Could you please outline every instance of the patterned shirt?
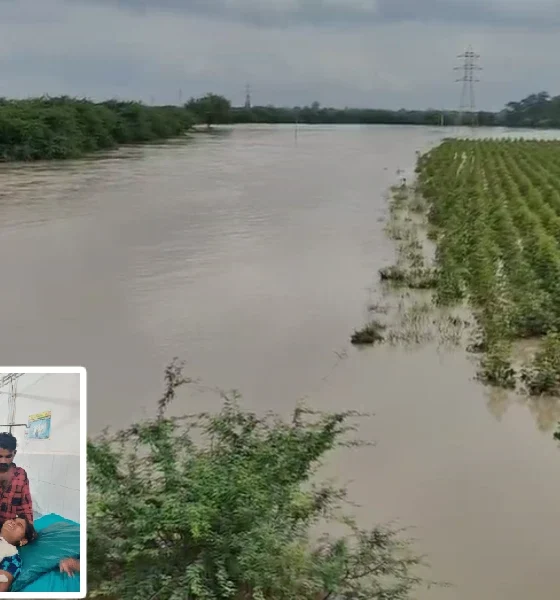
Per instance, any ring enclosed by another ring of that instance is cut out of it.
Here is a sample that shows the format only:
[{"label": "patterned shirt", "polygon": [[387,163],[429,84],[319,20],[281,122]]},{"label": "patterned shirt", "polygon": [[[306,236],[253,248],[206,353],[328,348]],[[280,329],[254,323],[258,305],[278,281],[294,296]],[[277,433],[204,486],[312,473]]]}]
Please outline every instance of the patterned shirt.
[{"label": "patterned shirt", "polygon": [[0,488],[0,527],[6,520],[13,519],[19,516],[25,516],[29,521],[33,522],[33,510],[28,478],[25,469],[17,467],[14,462],[12,473],[12,479],[4,489]]},{"label": "patterned shirt", "polygon": [[[20,556],[17,550],[15,553],[9,556],[4,556],[0,562],[0,572],[3,571],[8,573],[12,576],[14,581],[20,575],[22,566],[22,561]],[[8,548],[14,548],[2,538],[0,538],[0,543],[8,545]]]}]

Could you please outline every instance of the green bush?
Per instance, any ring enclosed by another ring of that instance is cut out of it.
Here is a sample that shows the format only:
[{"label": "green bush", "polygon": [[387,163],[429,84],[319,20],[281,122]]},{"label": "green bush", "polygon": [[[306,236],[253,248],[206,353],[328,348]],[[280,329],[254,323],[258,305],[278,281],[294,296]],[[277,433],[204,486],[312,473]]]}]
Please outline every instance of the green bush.
[{"label": "green bush", "polygon": [[5,101],[0,102],[0,160],[6,161],[17,160],[23,161],[77,158],[92,152],[110,149],[122,144],[140,143],[180,136],[193,126],[194,118],[186,109],[173,106],[148,107],[140,103],[111,101],[98,103],[64,97],[56,98],[43,97],[38,99]]},{"label": "green bush", "polygon": [[[234,398],[225,398],[220,413],[178,418],[164,416],[178,386],[186,382],[175,362],[166,370],[166,388],[156,417],[116,434],[88,442],[88,577],[89,597],[118,598],[122,600],[174,599],[206,600],[245,599],[289,600],[364,599],[405,599],[421,583],[415,568],[421,564],[399,532],[383,526],[361,531],[351,518],[341,516],[337,508],[345,493],[329,485],[314,485],[311,481],[325,453],[344,443],[341,436],[351,428],[347,423],[352,413],[317,415],[298,407],[291,422],[241,411]],[[313,527],[325,519],[336,519],[347,527],[348,535],[340,538],[322,537],[313,541]]]},{"label": "green bush", "polygon": [[375,320],[372,320],[360,330],[355,330],[351,336],[351,343],[355,345],[372,345],[378,342],[384,342],[384,332],[386,329],[386,325]]},{"label": "green bush", "polygon": [[516,386],[516,372],[512,365],[510,358],[511,349],[508,343],[503,342],[499,342],[490,347],[485,355],[481,358],[477,374],[477,378],[481,381],[490,385],[507,389],[514,389]]},{"label": "green bush", "polygon": [[551,394],[558,394],[560,391],[560,335],[556,332],[551,332],[544,338],[542,346],[536,353],[532,360],[525,365],[522,371],[521,378],[530,394],[534,395]]}]

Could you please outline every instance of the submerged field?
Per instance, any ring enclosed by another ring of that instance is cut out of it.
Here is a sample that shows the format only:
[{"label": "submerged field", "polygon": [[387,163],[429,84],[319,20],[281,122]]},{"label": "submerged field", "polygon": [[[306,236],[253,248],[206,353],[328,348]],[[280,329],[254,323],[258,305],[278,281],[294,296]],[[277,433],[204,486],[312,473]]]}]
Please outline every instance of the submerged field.
[{"label": "submerged field", "polygon": [[[557,333],[560,323],[560,142],[524,140],[447,140],[420,158],[416,170],[418,178],[414,188],[403,186],[394,190],[388,233],[400,242],[397,264],[380,272],[381,278],[399,287],[432,290],[431,304],[441,308],[469,308],[474,320],[468,349],[481,354],[479,377],[488,383],[509,388],[521,386],[531,394],[560,394],[560,339]],[[523,362],[517,361],[516,342],[521,340],[538,341],[535,351]],[[381,341],[386,325],[372,319],[365,332],[375,330],[380,334],[371,341]],[[435,253],[432,258],[426,256],[426,238],[434,242]],[[458,326],[464,324],[460,316],[446,316]],[[355,337],[354,342],[368,342],[367,337]]]},{"label": "submerged field", "polygon": [[[432,565],[425,577],[454,584],[452,588],[416,589],[415,600],[477,600],[554,598],[558,588],[557,533],[551,525],[560,519],[558,451],[551,435],[560,417],[560,400],[518,398],[473,383],[471,357],[461,349],[437,353],[434,344],[421,344],[406,352],[387,343],[366,352],[352,351],[345,343],[352,327],[368,317],[361,300],[382,312],[395,293],[382,298],[379,287],[363,290],[378,270],[395,262],[395,245],[383,230],[393,224],[406,276],[416,252],[414,239],[425,245],[427,202],[412,189],[398,190],[391,205],[409,205],[410,223],[400,208],[387,223],[387,203],[381,196],[394,182],[398,166],[414,165],[416,151],[438,144],[445,128],[301,127],[296,145],[289,127],[238,127],[223,135],[193,136],[192,144],[156,145],[119,152],[104,160],[96,158],[56,164],[2,165],[2,232],[0,250],[19,259],[4,262],[10,284],[2,292],[2,326],[11,364],[40,364],[47,352],[54,364],[82,363],[88,366],[90,405],[87,432],[93,437],[109,424],[114,432],[155,413],[153,402],[162,396],[161,371],[174,355],[188,360],[185,374],[197,383],[177,392],[172,415],[220,411],[220,397],[201,388],[239,389],[244,407],[261,415],[270,410],[289,420],[296,400],[306,395],[310,406],[319,411],[355,410],[375,416],[358,420],[357,438],[376,443],[326,455],[320,478],[348,488],[349,511],[364,529],[378,523],[396,523],[417,541],[413,548]],[[436,311],[449,314],[441,323],[450,342],[462,331],[455,316],[473,320],[461,303],[443,311],[432,307],[433,289],[411,291],[403,287],[403,326],[394,332],[396,341],[415,338]],[[107,521],[96,534],[110,533],[112,541],[90,555],[105,558],[93,578],[103,575],[108,552],[138,525],[145,537],[163,531],[177,513],[170,498],[167,515],[158,507],[146,514],[152,525],[144,527],[137,512],[123,530]],[[184,488],[196,499],[206,490],[215,509],[217,498],[233,498],[220,479],[201,473]],[[262,506],[259,484],[238,477],[238,485],[249,485],[242,508]],[[158,592],[140,569],[139,587],[126,590],[141,600]],[[175,565],[166,550],[150,571],[163,576]],[[221,507],[230,531],[244,515],[230,515],[231,502]],[[146,498],[141,492],[118,505],[119,514]],[[206,526],[209,513],[197,513],[185,526]],[[252,555],[270,572],[267,550]],[[246,543],[236,557],[246,558],[256,545]],[[379,313],[389,324],[384,336],[393,340],[391,316]],[[433,254],[426,252],[424,262],[430,268]],[[274,532],[285,524],[276,518]],[[114,588],[122,579],[106,580]],[[104,504],[119,503],[113,495]]]}]

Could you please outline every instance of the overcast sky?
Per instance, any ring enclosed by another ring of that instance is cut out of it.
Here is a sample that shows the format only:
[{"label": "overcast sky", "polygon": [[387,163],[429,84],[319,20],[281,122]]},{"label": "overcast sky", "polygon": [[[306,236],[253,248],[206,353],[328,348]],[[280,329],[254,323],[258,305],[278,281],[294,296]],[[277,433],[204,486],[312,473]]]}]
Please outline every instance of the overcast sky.
[{"label": "overcast sky", "polygon": [[470,43],[481,56],[482,73],[476,87],[478,108],[499,110],[506,102],[543,90],[560,95],[558,64],[560,53],[560,0],[0,0],[0,96],[17,97],[47,93],[87,96],[96,99],[115,97],[161,102],[178,102],[181,88],[183,100],[211,91],[227,96],[235,105],[243,103],[245,83],[251,83],[253,104],[303,105],[315,101],[332,106],[371,106],[389,108],[457,108],[460,95],[456,58]]}]

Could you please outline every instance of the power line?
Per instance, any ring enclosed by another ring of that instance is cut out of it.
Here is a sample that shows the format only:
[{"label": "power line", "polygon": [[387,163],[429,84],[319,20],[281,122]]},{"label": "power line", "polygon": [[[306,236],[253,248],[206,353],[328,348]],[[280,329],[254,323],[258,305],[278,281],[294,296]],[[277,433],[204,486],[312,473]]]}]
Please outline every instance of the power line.
[{"label": "power line", "polygon": [[454,67],[454,70],[462,70],[463,76],[455,80],[462,83],[459,111],[459,125],[463,124],[466,115],[469,126],[473,126],[477,125],[477,113],[475,100],[474,83],[481,81],[474,76],[476,72],[483,69],[476,63],[481,56],[475,53],[470,45],[464,53],[457,56],[457,58],[463,59],[463,65]]}]

